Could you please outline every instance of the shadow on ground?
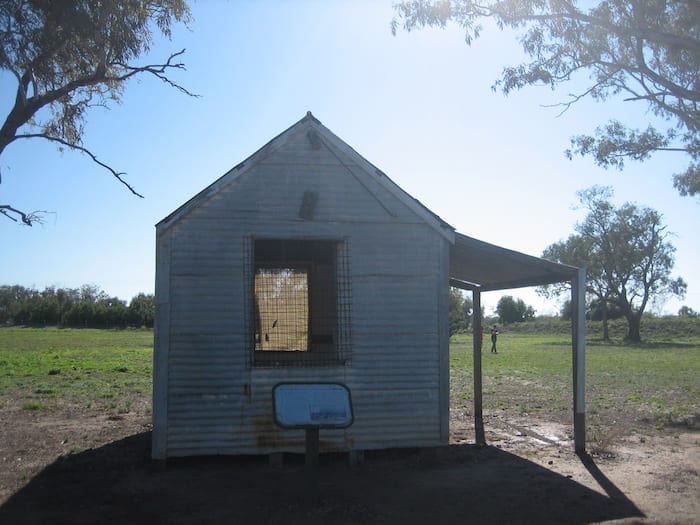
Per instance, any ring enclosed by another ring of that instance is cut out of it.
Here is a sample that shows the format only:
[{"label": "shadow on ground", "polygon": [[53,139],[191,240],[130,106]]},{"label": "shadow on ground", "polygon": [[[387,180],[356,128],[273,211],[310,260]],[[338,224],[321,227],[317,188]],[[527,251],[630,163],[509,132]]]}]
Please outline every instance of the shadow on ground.
[{"label": "shadow on ground", "polygon": [[607,495],[592,490],[574,481],[517,456],[489,447],[480,449],[470,445],[458,445],[428,450],[393,450],[368,453],[363,464],[354,468],[349,467],[344,456],[322,456],[320,471],[320,499],[312,504],[305,497],[304,468],[302,457],[288,457],[284,467],[270,468],[266,457],[220,457],[170,461],[166,470],[158,469],[148,459],[150,433],[143,433],[82,453],[60,458],[42,471],[0,508],[0,523],[91,523],[252,523],[301,523],[308,525],[318,523],[540,523],[581,524],[644,515],[604,475],[589,458],[584,458],[588,468]]}]

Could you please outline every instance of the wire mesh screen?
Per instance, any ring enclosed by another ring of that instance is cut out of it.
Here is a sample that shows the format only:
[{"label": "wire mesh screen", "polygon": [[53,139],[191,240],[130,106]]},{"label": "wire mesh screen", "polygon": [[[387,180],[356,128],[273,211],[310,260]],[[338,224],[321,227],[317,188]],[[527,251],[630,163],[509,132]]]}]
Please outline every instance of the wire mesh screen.
[{"label": "wire mesh screen", "polygon": [[351,357],[351,349],[352,305],[352,291],[350,275],[350,262],[349,253],[350,249],[349,240],[343,242],[339,242],[336,247],[336,294],[337,298],[336,329],[336,351],[339,359],[345,364],[349,364]]},{"label": "wire mesh screen", "polygon": [[252,261],[246,274],[251,292],[247,308],[250,313],[251,338],[254,342],[252,355],[254,366],[322,366],[349,363],[351,323],[350,307],[352,302],[347,241],[313,240],[279,240],[257,239],[250,243]]},{"label": "wire mesh screen", "polygon": [[255,319],[256,326],[255,351],[307,351],[309,346],[309,282],[307,270],[298,268],[257,268],[255,273],[254,288],[256,312]]}]

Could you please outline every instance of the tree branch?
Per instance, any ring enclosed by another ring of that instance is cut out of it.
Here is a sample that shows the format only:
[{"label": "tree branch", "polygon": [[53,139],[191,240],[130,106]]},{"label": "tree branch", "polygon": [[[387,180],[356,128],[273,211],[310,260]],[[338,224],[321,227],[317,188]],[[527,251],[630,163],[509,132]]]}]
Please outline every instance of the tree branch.
[{"label": "tree branch", "polygon": [[[557,12],[534,14],[515,13],[514,15],[498,9],[491,9],[494,15],[510,25],[527,22],[546,22],[550,20],[566,20],[584,23],[596,27],[600,27],[617,36],[629,38],[639,38],[668,47],[679,47],[695,52],[700,51],[700,40],[687,35],[674,34],[658,29],[651,28],[647,25],[638,24],[634,29],[610,22],[603,18],[587,14],[577,8],[570,2],[556,2],[566,12]],[[632,17],[638,22],[636,12]]]},{"label": "tree branch", "polygon": [[84,147],[76,144],[71,143],[63,139],[40,133],[35,134],[26,134],[16,135],[15,139],[23,139],[40,138],[55,142],[72,149],[88,155],[94,162],[107,170],[121,183],[128,188],[131,193],[141,198],[145,197],[139,193],[127,182],[121,177],[127,173],[123,172],[118,172],[110,166],[99,160],[91,151]]},{"label": "tree branch", "polygon": [[[581,93],[578,94],[572,93],[569,94],[570,100],[567,102],[562,102],[554,104],[543,105],[543,107],[553,108],[556,107],[560,107],[564,108],[555,116],[560,117],[578,102],[588,96],[592,96],[592,93],[597,89],[604,85],[604,82],[602,80],[597,82],[591,86]],[[608,75],[608,79],[605,80],[607,81],[614,75]]]},{"label": "tree branch", "polygon": [[[4,124],[0,130],[0,152],[10,143],[18,138],[26,138],[27,136],[16,135],[16,131],[43,107],[54,102],[78,89],[96,85],[106,82],[122,82],[139,73],[151,73],[169,85],[192,97],[200,97],[168,78],[165,73],[169,69],[178,69],[185,70],[184,62],[173,63],[173,59],[185,53],[185,48],[181,51],[171,54],[164,64],[154,64],[137,67],[119,62],[114,62],[109,65],[120,67],[128,72],[122,75],[108,76],[106,65],[98,65],[91,75],[77,78],[56,89],[24,99],[22,104],[17,101],[7,117]],[[69,143],[65,143],[70,147],[75,147]],[[50,140],[58,140],[53,136]]]},{"label": "tree branch", "polygon": [[[48,212],[42,211],[36,211],[27,213],[17,209],[9,205],[0,205],[0,214],[15,222],[21,221],[24,225],[31,226],[35,223],[42,224],[44,221],[42,215]],[[15,218],[13,215],[19,216]]]},{"label": "tree branch", "polygon": [[173,63],[173,59],[185,53],[184,47],[181,51],[171,54],[164,64],[156,64],[140,66],[131,66],[127,64],[118,62],[114,64],[127,71],[125,74],[112,77],[106,75],[105,80],[110,81],[124,81],[137,74],[142,73],[149,73],[155,76],[170,86],[175,88],[189,96],[197,98],[201,96],[191,92],[182,86],[172,80],[165,75],[166,69],[175,69],[186,70],[185,64],[181,62]]}]

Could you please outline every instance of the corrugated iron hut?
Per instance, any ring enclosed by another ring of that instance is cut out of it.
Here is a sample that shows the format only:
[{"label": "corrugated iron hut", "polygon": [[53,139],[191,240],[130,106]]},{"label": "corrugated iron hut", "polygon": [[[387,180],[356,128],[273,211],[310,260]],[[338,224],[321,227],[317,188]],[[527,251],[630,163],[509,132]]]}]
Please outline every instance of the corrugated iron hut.
[{"label": "corrugated iron hut", "polygon": [[[460,234],[404,191],[307,112],[306,116],[158,223],[152,453],[154,458],[219,454],[257,454],[304,451],[304,432],[280,428],[273,416],[273,388],[280,383],[343,383],[351,392],[355,422],[348,428],[322,431],[321,451],[444,445],[449,439],[449,372],[448,293],[450,284],[478,293],[483,290],[576,279],[576,270],[476,241]],[[475,366],[480,355],[480,342],[475,337]]]}]

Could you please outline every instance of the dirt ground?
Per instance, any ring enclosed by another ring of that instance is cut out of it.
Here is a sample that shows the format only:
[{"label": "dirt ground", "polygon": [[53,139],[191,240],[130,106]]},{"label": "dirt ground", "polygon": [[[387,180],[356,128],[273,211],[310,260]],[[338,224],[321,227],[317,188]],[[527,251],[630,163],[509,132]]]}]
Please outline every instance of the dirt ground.
[{"label": "dirt ground", "polygon": [[6,399],[0,412],[0,524],[67,523],[174,523],[309,524],[382,523],[538,523],[577,524],[605,522],[683,524],[700,523],[700,432],[695,428],[663,428],[653,433],[621,435],[598,456],[580,458],[574,454],[568,425],[486,415],[487,448],[474,447],[471,420],[453,409],[451,446],[438,449],[368,451],[362,464],[351,467],[344,455],[322,455],[320,470],[320,491],[317,499],[308,496],[302,456],[287,456],[283,467],[270,466],[267,457],[204,458],[169,461],[165,470],[149,461],[150,432],[147,399],[133,405],[130,414],[111,415],[95,410],[25,410]]}]

